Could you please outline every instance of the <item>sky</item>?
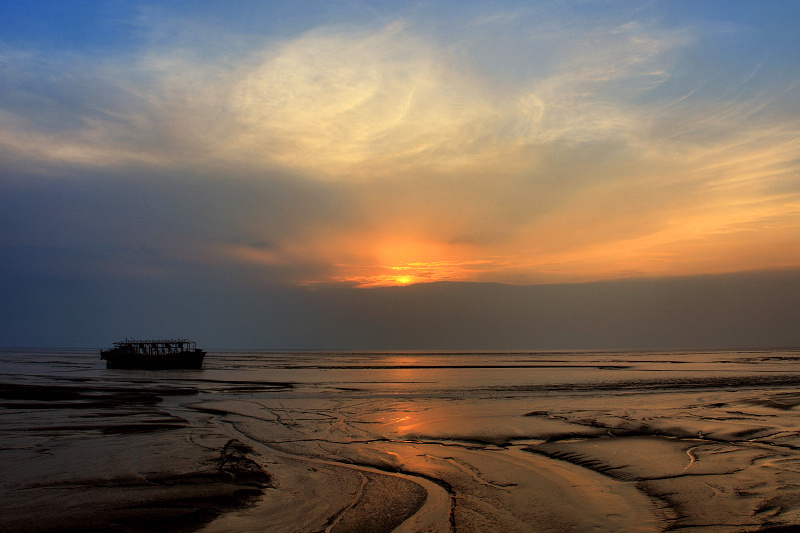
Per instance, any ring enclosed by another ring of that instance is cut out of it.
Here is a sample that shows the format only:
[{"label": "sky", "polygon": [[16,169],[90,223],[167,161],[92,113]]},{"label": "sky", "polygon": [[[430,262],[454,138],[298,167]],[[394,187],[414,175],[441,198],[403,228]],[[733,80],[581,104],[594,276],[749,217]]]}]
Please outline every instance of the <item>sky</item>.
[{"label": "sky", "polygon": [[189,336],[213,346],[311,349],[557,349],[800,344],[800,154],[800,46],[800,3],[792,1],[415,1],[405,2],[329,1],[31,1],[0,4],[0,346],[104,345],[124,337]]}]

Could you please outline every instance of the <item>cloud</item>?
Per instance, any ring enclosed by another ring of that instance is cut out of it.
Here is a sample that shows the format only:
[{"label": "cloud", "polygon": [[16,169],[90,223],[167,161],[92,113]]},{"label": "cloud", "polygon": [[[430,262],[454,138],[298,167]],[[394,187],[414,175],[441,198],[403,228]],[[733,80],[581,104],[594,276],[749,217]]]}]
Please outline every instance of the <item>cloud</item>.
[{"label": "cloud", "polygon": [[[387,24],[322,26],[292,35],[207,48],[180,31],[176,41],[161,27],[148,45],[131,54],[87,57],[69,51],[46,56],[31,50],[2,50],[3,99],[0,103],[0,145],[6,181],[18,190],[31,175],[39,188],[55,177],[82,184],[78,195],[29,201],[41,217],[62,200],[102,221],[125,220],[86,233],[87,223],[49,214],[51,224],[75,229],[51,238],[44,222],[34,234],[20,232],[17,240],[48,246],[124,248],[115,259],[123,264],[144,241],[153,248],[153,263],[230,270],[231,274],[295,284],[340,283],[370,286],[408,280],[473,280],[524,283],[707,272],[797,265],[798,212],[795,85],[746,91],[768,67],[748,68],[737,89],[726,97],[703,88],[714,72],[691,72],[689,53],[698,41],[697,30],[661,27],[656,19],[579,20],[573,26],[523,11],[494,16],[483,13],[479,22],[436,36],[415,20],[398,18]],[[137,222],[136,208],[117,197],[131,198],[148,207],[147,222]],[[127,238],[121,228],[131,229],[137,237]]]},{"label": "cloud", "polygon": [[[150,49],[136,59],[109,57],[92,67],[84,58],[67,55],[34,59],[39,68],[32,72],[30,54],[18,52],[7,64],[6,72],[26,72],[28,81],[50,78],[45,90],[19,80],[12,88],[19,100],[34,104],[3,109],[14,121],[2,139],[14,149],[57,161],[108,166],[128,160],[146,164],[185,164],[198,157],[231,163],[240,157],[255,165],[277,164],[310,172],[316,178],[360,179],[377,175],[391,176],[409,166],[415,168],[435,162],[446,168],[452,164],[472,165],[484,159],[505,156],[505,151],[522,143],[549,142],[560,139],[585,140],[631,130],[631,115],[602,92],[615,83],[646,88],[666,76],[657,65],[662,51],[682,43],[677,37],[659,39],[647,35],[646,29],[632,24],[579,38],[573,54],[558,71],[547,77],[531,76],[510,89],[501,80],[480,79],[466,68],[468,43],[457,43],[446,49],[413,32],[408,23],[396,22],[380,28],[355,30],[351,27],[319,28],[279,43],[271,43],[233,61],[227,53],[208,58],[180,47]],[[573,41],[576,35],[550,36],[560,42],[541,51]],[[536,48],[541,44],[524,40],[518,45]],[[511,92],[498,99],[497,90]],[[52,126],[60,122],[65,125],[53,132]],[[63,115],[58,121],[53,108]]]}]

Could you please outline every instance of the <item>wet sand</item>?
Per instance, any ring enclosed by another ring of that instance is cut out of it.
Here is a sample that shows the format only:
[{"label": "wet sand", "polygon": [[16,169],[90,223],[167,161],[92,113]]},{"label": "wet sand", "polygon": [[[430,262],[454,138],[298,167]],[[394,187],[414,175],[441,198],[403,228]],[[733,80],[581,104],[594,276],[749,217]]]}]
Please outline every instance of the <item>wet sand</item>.
[{"label": "wet sand", "polygon": [[185,399],[195,392],[184,388],[119,389],[81,385],[49,386],[0,384],[0,401],[4,434],[0,451],[2,458],[0,531],[62,532],[81,531],[149,531],[158,530],[191,531],[225,512],[251,504],[270,484],[270,476],[250,458],[251,451],[240,442],[225,435],[190,426],[187,421],[155,407],[167,396]]},{"label": "wet sand", "polygon": [[[325,530],[327,514],[368,496],[350,488],[331,496],[324,488],[341,485],[348,474],[381,471],[422,485],[422,479],[435,482],[426,489],[435,502],[417,521],[409,520],[402,531],[751,531],[800,523],[800,453],[796,447],[800,420],[783,406],[800,398],[792,392],[775,391],[755,396],[748,392],[706,391],[617,395],[604,398],[593,395],[562,397],[396,402],[362,400],[327,402],[250,400],[225,403],[216,423],[258,450],[263,466],[274,473],[276,486],[285,488],[280,505],[303,505],[319,513],[302,513],[308,522],[299,528],[294,517],[275,518],[276,502],[266,498],[245,514],[224,516],[206,526],[205,531],[241,530],[292,531]],[[366,526],[353,531],[390,531]],[[312,470],[314,479],[296,484]],[[370,524],[366,517],[356,523]]]},{"label": "wet sand", "polygon": [[707,373],[705,379],[695,371],[647,381],[620,380],[562,386],[547,382],[478,388],[429,386],[407,374],[388,385],[333,378],[328,369],[313,370],[324,380],[286,383],[221,379],[223,374],[147,376],[120,374],[117,387],[93,380],[53,379],[44,384],[0,383],[0,410],[3,426],[0,531],[240,531],[305,532],[641,531],[721,532],[786,531],[800,523],[800,380],[783,365],[779,375]]}]

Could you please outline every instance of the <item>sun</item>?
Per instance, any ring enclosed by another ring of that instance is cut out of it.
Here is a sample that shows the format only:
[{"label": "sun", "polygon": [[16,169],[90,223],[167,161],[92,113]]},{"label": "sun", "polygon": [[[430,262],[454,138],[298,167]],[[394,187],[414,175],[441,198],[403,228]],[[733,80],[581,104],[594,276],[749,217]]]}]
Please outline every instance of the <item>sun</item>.
[{"label": "sun", "polygon": [[411,283],[413,279],[412,276],[406,275],[402,275],[404,276],[399,276],[395,278],[396,282],[404,285],[407,284]]}]

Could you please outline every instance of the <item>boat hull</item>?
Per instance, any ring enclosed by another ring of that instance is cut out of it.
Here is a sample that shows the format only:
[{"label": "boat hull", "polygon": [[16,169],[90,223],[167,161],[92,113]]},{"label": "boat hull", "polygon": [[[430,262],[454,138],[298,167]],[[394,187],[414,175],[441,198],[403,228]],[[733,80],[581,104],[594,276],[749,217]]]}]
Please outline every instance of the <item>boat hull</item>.
[{"label": "boat hull", "polygon": [[117,349],[101,350],[101,359],[106,361],[108,369],[143,369],[152,370],[175,369],[201,369],[206,352],[200,349],[184,351],[166,354],[156,354],[152,355],[126,352]]}]

